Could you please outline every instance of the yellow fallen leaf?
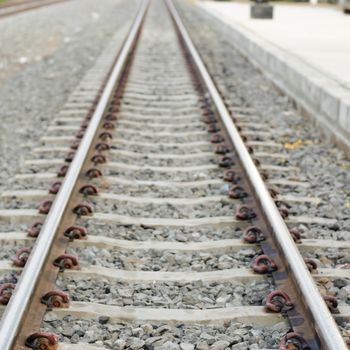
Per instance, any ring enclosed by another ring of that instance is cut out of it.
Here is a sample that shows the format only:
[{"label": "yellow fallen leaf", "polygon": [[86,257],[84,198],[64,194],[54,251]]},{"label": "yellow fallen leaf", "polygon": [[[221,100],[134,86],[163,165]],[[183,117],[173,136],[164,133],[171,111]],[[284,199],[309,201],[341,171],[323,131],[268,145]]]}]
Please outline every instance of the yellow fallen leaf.
[{"label": "yellow fallen leaf", "polygon": [[284,148],[288,150],[294,150],[299,149],[303,147],[303,142],[299,139],[293,143],[286,143],[284,144]]},{"label": "yellow fallen leaf", "polygon": [[344,162],[343,163],[342,162],[340,166],[343,170],[347,170],[348,168],[348,164]]},{"label": "yellow fallen leaf", "polygon": [[350,209],[350,202],[349,202],[345,204],[345,207],[348,209]]}]

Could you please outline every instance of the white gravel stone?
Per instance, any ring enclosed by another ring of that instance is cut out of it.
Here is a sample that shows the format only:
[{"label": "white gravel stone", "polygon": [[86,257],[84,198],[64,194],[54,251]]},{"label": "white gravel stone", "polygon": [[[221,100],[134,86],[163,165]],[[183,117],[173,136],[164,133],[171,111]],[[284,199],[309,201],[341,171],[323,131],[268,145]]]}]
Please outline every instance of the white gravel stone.
[{"label": "white gravel stone", "polygon": [[194,348],[195,348],[193,344],[187,343],[180,343],[180,346],[181,350],[194,350]]}]

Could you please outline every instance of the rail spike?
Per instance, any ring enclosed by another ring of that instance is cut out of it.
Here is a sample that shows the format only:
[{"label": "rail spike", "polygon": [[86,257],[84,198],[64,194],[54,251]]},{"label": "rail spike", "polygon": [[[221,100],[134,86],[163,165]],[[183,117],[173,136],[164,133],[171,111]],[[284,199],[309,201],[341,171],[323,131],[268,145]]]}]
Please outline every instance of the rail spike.
[{"label": "rail spike", "polygon": [[300,335],[294,332],[289,332],[283,336],[279,344],[279,350],[289,350],[293,349],[300,350],[310,350],[310,348],[307,343],[305,339]]},{"label": "rail spike", "polygon": [[284,313],[294,308],[294,304],[293,303],[290,299],[287,293],[284,292],[280,290],[275,290],[268,295],[265,306],[266,310],[268,311]]},{"label": "rail spike", "polygon": [[56,334],[52,333],[36,332],[38,333],[34,333],[27,338],[25,344],[28,347],[34,350],[58,350],[58,337]]},{"label": "rail spike", "polygon": [[277,270],[277,265],[272,258],[266,255],[260,255],[254,260],[252,264],[252,268],[256,273],[260,274],[264,274],[273,272]]},{"label": "rail spike", "polygon": [[255,243],[260,243],[260,242],[265,240],[266,238],[265,234],[263,232],[259,227],[255,226],[250,226],[246,228],[243,235],[243,239],[245,242],[254,244]]},{"label": "rail spike", "polygon": [[84,203],[80,204],[79,204],[75,207],[74,207],[73,211],[78,217],[85,216],[92,216],[93,214],[93,209],[91,205]]},{"label": "rail spike", "polygon": [[16,286],[15,284],[11,283],[6,283],[1,285],[0,286],[0,304],[3,305],[7,305],[9,301]]},{"label": "rail spike", "polygon": [[13,259],[13,264],[17,267],[23,267],[25,266],[31,252],[31,249],[27,247],[24,247],[18,250],[17,251],[14,258]]},{"label": "rail spike", "polygon": [[50,309],[55,308],[68,308],[70,300],[69,299],[69,295],[66,293],[62,291],[55,290],[49,292],[42,296],[41,301],[44,304]]},{"label": "rail spike", "polygon": [[40,233],[41,229],[43,225],[43,221],[41,220],[35,220],[29,227],[27,232],[29,237],[36,238]]},{"label": "rail spike", "polygon": [[74,269],[75,270],[79,269],[79,265],[78,258],[75,256],[74,255],[65,253],[66,254],[62,254],[55,259],[53,265],[59,267],[61,272],[62,272],[66,269],[70,269],[70,270]]},{"label": "rail spike", "polygon": [[71,240],[77,239],[79,240],[88,238],[87,237],[87,230],[86,228],[81,226],[74,225],[72,226],[71,226],[64,231],[64,236],[68,237]]}]

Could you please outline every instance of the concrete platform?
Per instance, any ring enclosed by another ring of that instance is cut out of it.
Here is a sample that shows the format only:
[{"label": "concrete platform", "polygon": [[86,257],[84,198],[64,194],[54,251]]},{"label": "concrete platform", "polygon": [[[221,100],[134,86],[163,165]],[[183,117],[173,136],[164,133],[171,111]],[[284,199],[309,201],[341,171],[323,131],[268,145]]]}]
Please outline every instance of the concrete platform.
[{"label": "concrete platform", "polygon": [[197,1],[197,5],[225,24],[225,30],[232,38],[233,44],[268,76],[275,82],[277,86],[294,99],[303,112],[314,117],[317,121],[337,143],[350,150],[350,16],[345,15],[338,9],[330,7],[314,7],[306,5],[274,5],[274,20],[266,20],[250,19],[250,10],[249,3],[240,3],[205,1]]}]

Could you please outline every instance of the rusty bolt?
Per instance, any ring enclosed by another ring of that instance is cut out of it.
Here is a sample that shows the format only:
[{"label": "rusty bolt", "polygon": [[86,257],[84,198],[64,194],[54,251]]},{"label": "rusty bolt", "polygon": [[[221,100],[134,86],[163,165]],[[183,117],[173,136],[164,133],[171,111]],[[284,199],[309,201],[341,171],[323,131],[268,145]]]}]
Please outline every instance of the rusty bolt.
[{"label": "rusty bolt", "polygon": [[119,112],[119,108],[120,104],[121,103],[116,104],[113,106],[109,107],[108,112],[111,113],[115,113]]},{"label": "rusty bolt", "polygon": [[270,194],[270,195],[272,198],[276,198],[278,196],[279,192],[276,188],[272,187],[269,187],[268,190]]},{"label": "rusty bolt", "polygon": [[202,119],[205,124],[207,124],[216,123],[218,121],[217,118],[216,118],[213,116],[209,116],[205,117]]},{"label": "rusty bolt", "polygon": [[338,302],[335,296],[331,295],[325,295],[327,296],[323,296],[323,298],[329,309],[331,313],[339,314],[338,306]]},{"label": "rusty bolt", "polygon": [[62,272],[66,269],[78,269],[79,267],[78,258],[75,256],[71,254],[62,254],[55,259],[53,265],[59,267],[61,272]]},{"label": "rusty bolt", "polygon": [[283,207],[281,208],[279,208],[280,215],[281,215],[283,219],[284,219],[288,218],[289,214],[289,212],[287,208]]},{"label": "rusty bolt", "polygon": [[216,154],[220,154],[222,155],[226,154],[230,152],[229,148],[224,144],[220,144],[215,147],[215,152]]},{"label": "rusty bolt", "polygon": [[231,169],[228,169],[230,170],[225,171],[224,176],[224,181],[235,183],[240,180],[240,176],[235,170]]},{"label": "rusty bolt", "polygon": [[88,127],[90,123],[89,124],[89,119],[86,120],[82,123],[80,127],[81,129],[85,129],[85,131]]},{"label": "rusty bolt", "polygon": [[91,216],[93,214],[93,210],[91,206],[88,204],[78,204],[73,210],[74,213],[80,217],[81,216]]},{"label": "rusty bolt", "polygon": [[[209,98],[205,96],[201,96],[199,99],[199,102],[203,104],[208,105],[210,104],[210,100]],[[194,73],[194,71],[191,72]]]},{"label": "rusty bolt", "polygon": [[114,123],[110,122],[106,121],[108,122],[103,123],[103,129],[110,130],[116,129],[115,128],[115,127]]},{"label": "rusty bolt", "polygon": [[91,160],[95,165],[100,164],[106,163],[106,158],[105,156],[101,154],[96,154],[98,155],[94,155],[91,159]]},{"label": "rusty bolt", "polygon": [[299,243],[301,243],[301,234],[298,228],[294,227],[289,230],[290,234],[294,241],[294,242]]},{"label": "rusty bolt", "polygon": [[210,123],[207,128],[207,131],[210,133],[215,133],[219,131],[220,131],[220,127],[218,127],[216,123]]},{"label": "rusty bolt", "polygon": [[62,183],[61,181],[57,181],[53,183],[52,183],[49,189],[49,193],[52,194],[57,194],[60,189]]},{"label": "rusty bolt", "polygon": [[34,238],[38,237],[38,236],[43,225],[43,222],[40,220],[36,220],[30,225],[27,232],[29,237],[33,237]]},{"label": "rusty bolt", "polygon": [[57,350],[58,348],[58,337],[57,335],[52,333],[48,333],[38,332],[39,333],[34,333],[27,338],[25,344],[28,347],[35,350]]},{"label": "rusty bolt", "polygon": [[256,167],[260,167],[261,164],[260,160],[259,160],[256,158],[252,158],[253,161],[256,166]]},{"label": "rusty bolt", "polygon": [[67,165],[63,165],[59,170],[57,174],[58,177],[65,177],[69,168],[69,166]]},{"label": "rusty bolt", "polygon": [[305,339],[301,336],[294,332],[290,332],[290,333],[285,334],[282,338],[279,344],[279,350],[289,350],[293,349],[304,350],[310,350],[310,348],[307,343]]},{"label": "rusty bolt", "polygon": [[99,169],[93,168],[90,169],[84,174],[91,179],[93,178],[97,178],[102,176],[102,172]]},{"label": "rusty bolt", "polygon": [[70,151],[72,152],[67,153],[64,159],[66,161],[64,162],[70,163],[72,162],[75,156],[76,151],[75,153],[75,151]]},{"label": "rusty bolt", "polygon": [[111,121],[115,121],[119,118],[114,114],[109,113],[109,115],[108,113],[105,117],[105,120]]},{"label": "rusty bolt", "polygon": [[266,255],[260,255],[253,261],[251,266],[255,273],[262,274],[270,273],[277,270],[277,266],[275,262],[274,262],[272,258]]},{"label": "rusty bolt", "polygon": [[236,215],[235,215],[237,220],[246,221],[256,218],[256,214],[253,208],[249,207],[246,205],[240,205],[236,210]]},{"label": "rusty bolt", "polygon": [[211,104],[210,100],[206,98],[205,100],[201,101],[202,105],[202,107],[201,107],[203,110],[203,115],[207,116],[208,115],[214,115],[214,113],[212,109],[210,108]]},{"label": "rusty bolt", "polygon": [[249,226],[251,227],[246,228],[243,235],[243,240],[248,243],[258,243],[266,239],[265,235],[264,234],[261,229],[255,226]]},{"label": "rusty bolt", "polygon": [[269,176],[266,170],[262,170],[260,169],[259,171],[260,175],[264,181],[268,180]]},{"label": "rusty bolt", "polygon": [[249,154],[253,154],[254,152],[254,150],[252,146],[248,145],[246,145],[247,150]]},{"label": "rusty bolt", "polygon": [[228,168],[235,164],[234,160],[233,158],[228,156],[225,156],[221,158],[218,163],[220,167],[227,168]]},{"label": "rusty bolt", "polygon": [[211,143],[220,143],[225,141],[223,140],[225,140],[223,136],[219,134],[213,134],[211,138]]},{"label": "rusty bolt", "polygon": [[70,149],[75,150],[77,150],[80,144],[80,140],[74,140],[70,146]]},{"label": "rusty bolt", "polygon": [[275,290],[268,295],[266,302],[265,307],[268,311],[285,313],[286,312],[294,308],[294,305],[287,294],[287,293],[284,292],[280,290]]},{"label": "rusty bolt", "polygon": [[28,259],[31,252],[31,249],[27,247],[24,247],[16,251],[15,256],[13,259],[13,264],[17,267],[24,267]]},{"label": "rusty bolt", "polygon": [[86,239],[87,233],[87,229],[84,227],[73,225],[66,229],[64,233],[64,236],[68,237],[70,240],[79,239]]},{"label": "rusty bolt", "polygon": [[40,204],[39,209],[38,208],[40,214],[48,214],[51,208],[53,202],[50,200],[46,200],[44,201]]},{"label": "rusty bolt", "polygon": [[95,147],[96,150],[100,152],[109,150],[110,148],[110,147],[107,143],[101,142],[102,143],[98,143]]},{"label": "rusty bolt", "polygon": [[43,296],[41,298],[41,303],[46,305],[49,309],[54,308],[67,308],[69,305],[69,295],[66,293],[62,291],[55,290],[47,293]]},{"label": "rusty bolt", "polygon": [[78,130],[75,135],[76,139],[82,139],[85,133],[85,131],[83,130]]},{"label": "rusty bolt", "polygon": [[106,141],[113,138],[112,134],[106,131],[101,133],[100,133],[99,137],[102,141]]},{"label": "rusty bolt", "polygon": [[93,185],[85,185],[81,187],[79,191],[81,193],[85,196],[97,195],[98,193],[98,189]]},{"label": "rusty bolt", "polygon": [[7,305],[9,301],[16,286],[15,284],[11,283],[5,283],[1,285],[0,286],[0,304],[3,305]]},{"label": "rusty bolt", "polygon": [[318,266],[317,265],[316,261],[310,258],[305,258],[304,261],[308,269],[311,273],[316,271]]},{"label": "rusty bolt", "polygon": [[236,185],[232,187],[231,187],[229,191],[228,196],[233,199],[240,199],[244,198],[248,196],[248,194],[242,186]]}]

